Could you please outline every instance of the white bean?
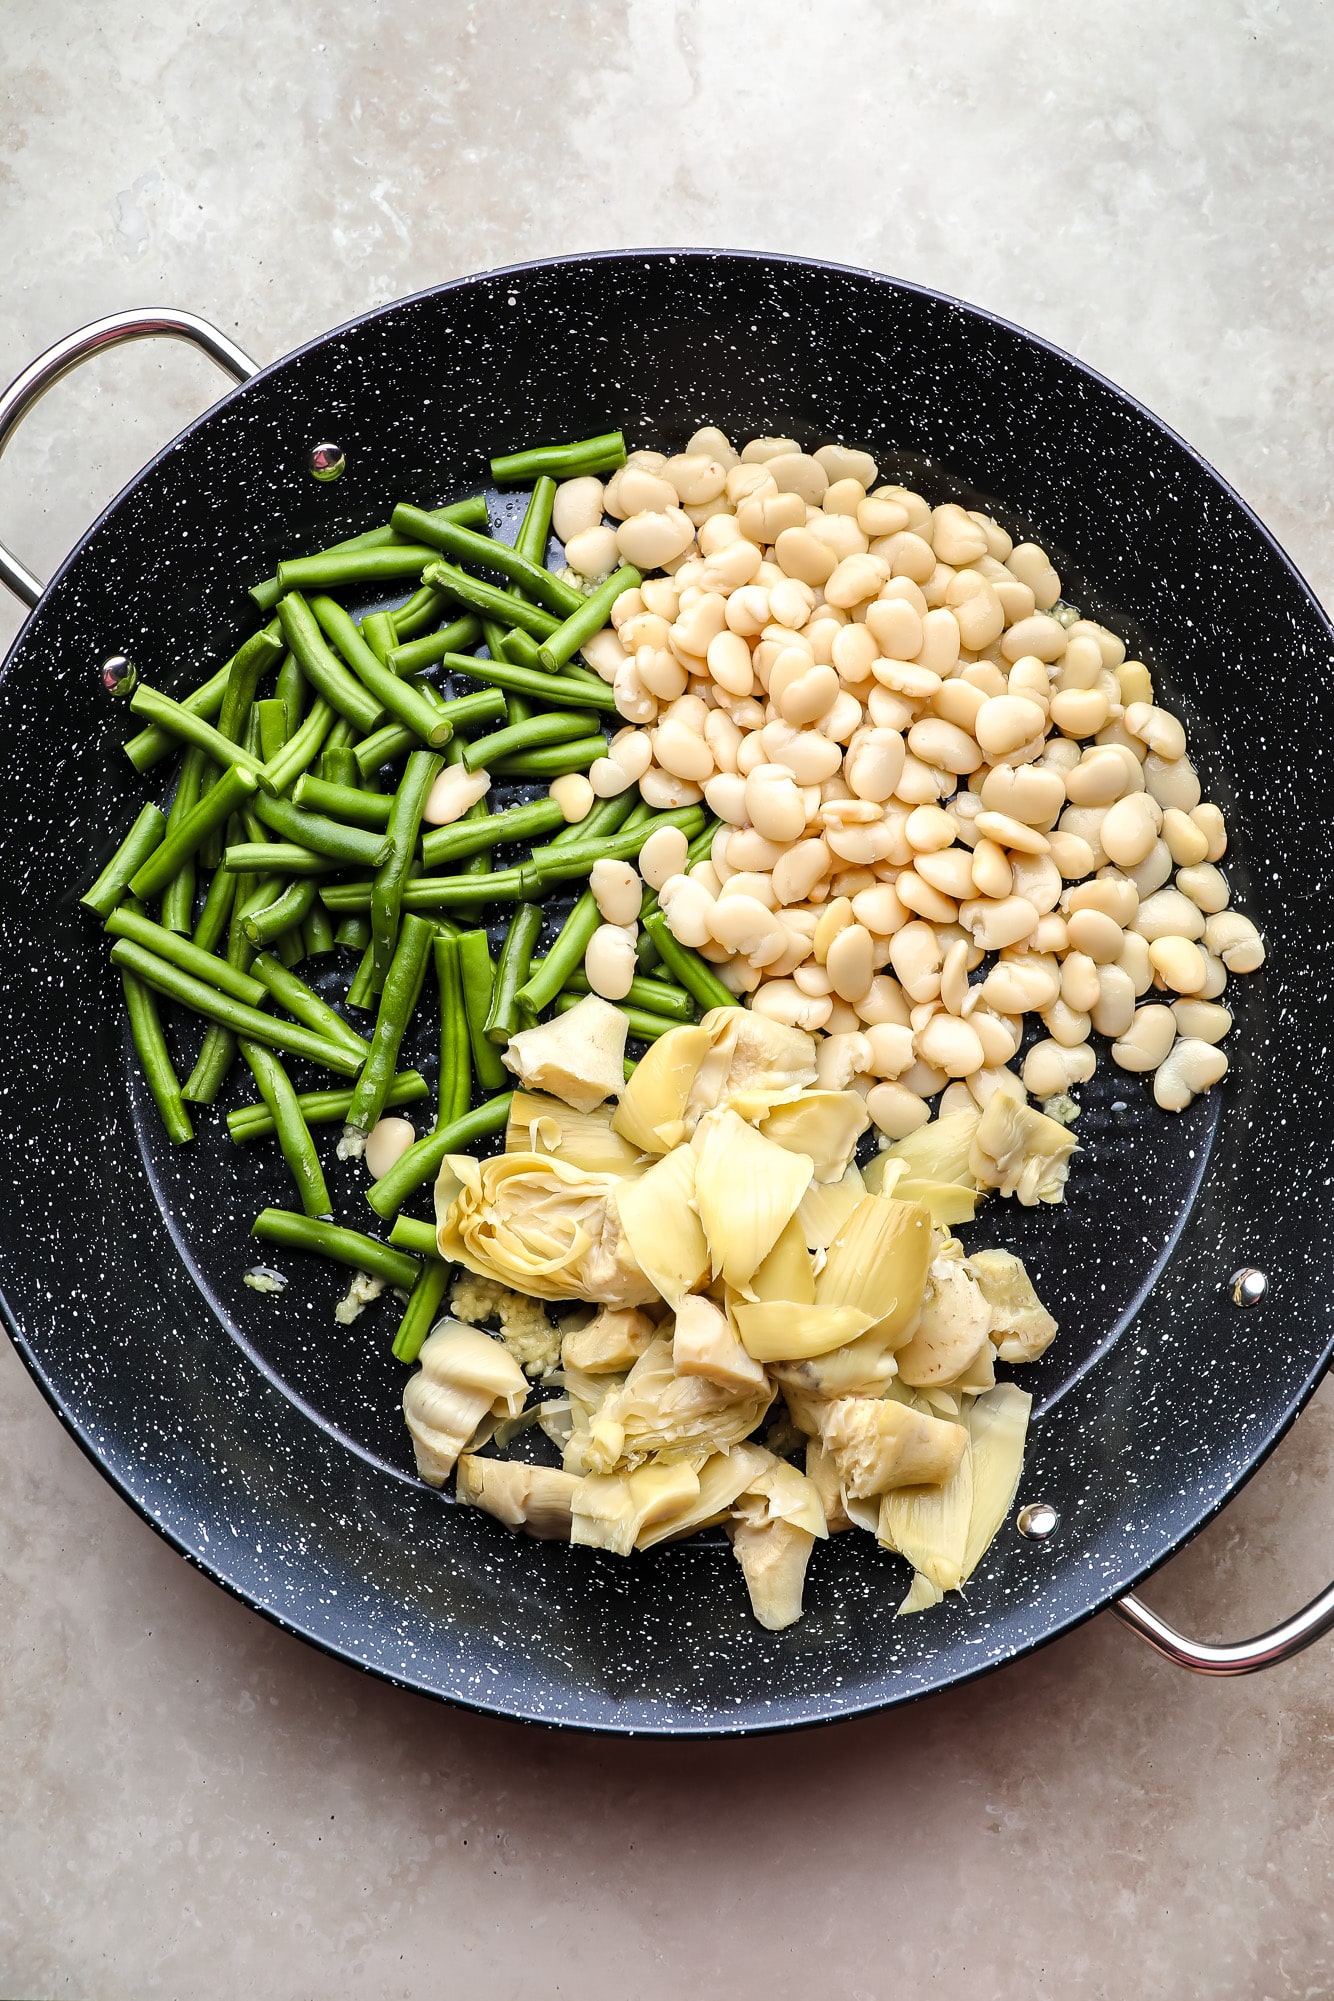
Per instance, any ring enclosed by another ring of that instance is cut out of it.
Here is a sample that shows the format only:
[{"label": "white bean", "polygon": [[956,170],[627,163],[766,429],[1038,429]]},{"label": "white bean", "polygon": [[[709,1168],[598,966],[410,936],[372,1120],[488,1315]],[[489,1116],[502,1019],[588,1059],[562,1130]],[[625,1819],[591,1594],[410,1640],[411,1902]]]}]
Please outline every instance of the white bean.
[{"label": "white bean", "polygon": [[596,794],[588,777],[578,773],[570,773],[557,778],[549,785],[549,795],[560,807],[566,824],[581,822],[592,809]]},{"label": "white bean", "polygon": [[761,983],[751,1003],[753,1011],[782,1024],[814,1033],[826,1027],[833,1010],[833,1002],[829,996],[807,996],[789,979],[775,979]]},{"label": "white bean", "polygon": [[1173,762],[1185,756],[1186,742],[1184,728],[1177,717],[1149,702],[1132,702],[1125,708],[1122,721],[1127,733],[1138,738],[1162,759]]},{"label": "white bean", "polygon": [[1191,997],[1176,1000],[1170,1005],[1179,1034],[1213,1044],[1219,1042],[1230,1032],[1233,1022],[1231,1011],[1223,1005],[1201,998]]},{"label": "white bean", "polygon": [[969,1022],[947,1013],[938,1013],[914,1037],[917,1057],[951,1078],[964,1078],[985,1067],[986,1057],[981,1039]]},{"label": "white bean", "polygon": [[1168,936],[1179,936],[1189,940],[1198,940],[1207,934],[1206,919],[1196,904],[1176,889],[1164,888],[1155,892],[1141,903],[1132,928],[1151,943],[1156,939]]},{"label": "white bean", "polygon": [[377,1180],[390,1170],[415,1141],[414,1125],[406,1118],[391,1115],[380,1119],[367,1136],[362,1158],[372,1178]]},{"label": "white bean", "polygon": [[797,842],[785,851],[775,863],[772,872],[773,887],[780,904],[787,905],[804,901],[831,866],[830,849],[821,837]]},{"label": "white bean", "polygon": [[1032,934],[1040,914],[1026,898],[1015,894],[999,899],[977,899],[965,901],[960,905],[959,920],[970,934],[975,945],[987,953],[1014,945]]},{"label": "white bean", "polygon": [[1197,1095],[1209,1089],[1225,1075],[1228,1068],[1228,1059],[1224,1052],[1203,1040],[1188,1036],[1179,1038],[1155,1076],[1154,1083],[1154,1099],[1162,1110],[1177,1111],[1185,1109]]},{"label": "white bean", "polygon": [[640,850],[639,866],[643,879],[655,891],[659,891],[671,876],[684,872],[686,867],[688,844],[686,836],[680,829],[673,827],[661,827],[650,834]]},{"label": "white bean", "polygon": [[1195,866],[1179,868],[1176,879],[1176,887],[1201,909],[1209,917],[1226,910],[1230,899],[1230,890],[1226,878],[1215,865],[1205,862]]},{"label": "white bean", "polygon": [[618,552],[617,530],[601,525],[594,525],[569,538],[564,548],[567,564],[580,576],[600,581],[610,575],[617,566]]},{"label": "white bean", "polygon": [[568,544],[571,538],[589,529],[597,527],[602,523],[604,489],[602,481],[592,476],[582,476],[561,482],[557,487],[552,504],[552,530],[561,544]]},{"label": "white bean", "polygon": [[636,971],[636,954],[634,944],[623,928],[613,923],[604,923],[594,931],[585,952],[584,968],[591,991],[610,1001],[619,1001],[627,995]]},{"label": "white bean", "polygon": [[782,956],[788,945],[787,934],[782,924],[763,902],[752,896],[740,894],[732,896],[721,896],[707,912],[711,938],[730,953],[739,955],[761,968]]},{"label": "white bean", "polygon": [[1060,598],[1060,579],[1045,552],[1036,544],[1027,542],[1016,545],[1004,563],[1012,575],[1032,590],[1037,605],[1045,611]]},{"label": "white bean", "polygon": [[701,785],[650,766],[639,782],[640,792],[643,802],[657,810],[666,810],[699,803],[703,796]]},{"label": "white bean", "polygon": [[1065,1094],[1074,1084],[1090,1081],[1096,1068],[1096,1053],[1090,1045],[1082,1042],[1070,1047],[1050,1038],[1034,1044],[1027,1053],[1021,1073],[1025,1089],[1034,1097],[1045,1099]]},{"label": "white bean", "polygon": [[[1129,972],[1118,963],[1098,967],[1099,996],[1090,1010],[1093,1026],[1101,1034],[1115,1039],[1126,1033],[1134,1017],[1137,987]],[[1142,990],[1147,990],[1151,980],[1147,975]]]},{"label": "white bean", "polygon": [[1171,1007],[1161,1004],[1150,1004],[1136,1010],[1129,1029],[1112,1044],[1112,1058],[1124,1070],[1139,1073],[1156,1069],[1166,1058],[1177,1035],[1177,1023]]},{"label": "white bean", "polygon": [[697,950],[712,939],[710,920],[715,900],[704,886],[687,875],[669,877],[658,891],[660,906],[669,927],[679,942]]},{"label": "white bean", "polygon": [[1265,949],[1262,937],[1254,923],[1240,912],[1223,910],[1209,916],[1204,924],[1203,935],[1207,950],[1222,960],[1229,972],[1244,974],[1254,972],[1264,963]]},{"label": "white bean", "polygon": [[621,859],[603,857],[595,861],[590,872],[589,885],[600,913],[607,925],[624,926],[634,924],[638,918],[642,900],[643,886],[639,875],[629,862]]},{"label": "white bean", "polygon": [[491,776],[484,768],[469,774],[461,764],[446,767],[435,780],[428,794],[421,818],[427,825],[438,826],[451,824],[461,818],[471,806],[487,796],[491,785]]},{"label": "white bean", "polygon": [[866,1094],[866,1110],[879,1131],[892,1141],[906,1138],[930,1119],[930,1112],[927,1104],[903,1083],[886,1081],[877,1084]]},{"label": "white bean", "polygon": [[642,570],[659,568],[685,552],[694,542],[695,526],[681,509],[672,506],[663,509],[640,512],[622,521],[617,531],[617,545],[623,560]]},{"label": "white bean", "polygon": [[1207,983],[1207,964],[1204,952],[1190,939],[1173,935],[1159,935],[1149,942],[1149,960],[1161,984],[1179,994],[1199,994]]}]

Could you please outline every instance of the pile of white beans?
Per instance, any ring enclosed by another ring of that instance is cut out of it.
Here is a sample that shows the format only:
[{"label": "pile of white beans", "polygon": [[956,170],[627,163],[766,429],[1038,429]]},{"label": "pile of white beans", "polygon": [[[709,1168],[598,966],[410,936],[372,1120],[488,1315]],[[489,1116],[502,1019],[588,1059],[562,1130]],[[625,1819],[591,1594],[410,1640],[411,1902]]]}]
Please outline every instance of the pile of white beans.
[{"label": "pile of white beans", "polygon": [[[789,438],[757,438],[738,452],[715,427],[698,430],[680,456],[638,450],[611,480],[573,479],[558,488],[553,522],[574,572],[596,578],[624,560],[656,574],[622,596],[583,656],[613,687],[626,725],[565,807],[570,817],[635,784],[653,809],[704,801],[721,822],[709,858],[687,870],[685,836],[665,829],[646,841],[639,867],[600,861],[591,882],[604,921],[586,952],[589,985],[612,1001],[629,992],[643,881],[656,890],[669,927],[759,1013],[818,1034],[821,1085],[860,1091],[880,1132],[899,1139],[926,1121],[937,1092],[945,1112],[1003,1089],[1049,1101],[1094,1075],[1091,1028],[1111,1039],[1113,1060],[1127,1071],[1151,1072],[1158,1106],[1179,1111],[1226,1073],[1227,978],[1259,968],[1265,948],[1253,923],[1229,907],[1223,813],[1203,800],[1180,720],[1156,704],[1150,672],[1114,634],[1061,603],[1058,573],[1036,543],[1018,544],[989,516],[883,484],[869,453],[830,445],[808,456]],[[1046,1032],[1014,1073],[1026,1013],[1037,1013]]]}]

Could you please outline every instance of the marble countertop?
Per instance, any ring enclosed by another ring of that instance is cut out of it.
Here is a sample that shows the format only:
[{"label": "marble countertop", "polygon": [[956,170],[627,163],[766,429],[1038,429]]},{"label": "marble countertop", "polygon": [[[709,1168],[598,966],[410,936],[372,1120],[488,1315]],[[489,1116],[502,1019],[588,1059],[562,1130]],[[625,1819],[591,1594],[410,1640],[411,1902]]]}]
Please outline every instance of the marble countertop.
[{"label": "marble countertop", "polygon": [[[476,1983],[495,2001],[717,1993],[991,2001],[1285,2001],[1334,1991],[1327,1798],[1334,1762],[1334,1647],[1247,1682],[1205,1683],[1170,1670],[1108,1616],[988,1680],[898,1713],[780,1740],[678,1746],[579,1739],[476,1719],[382,1687],[282,1635],[189,1569],[102,1483],[0,1343],[0,1993],[7,1997],[411,1996]],[[1333,604],[1328,455],[1334,404],[1328,103],[1334,25],[1318,0],[1187,0],[1154,14],[1122,0],[1083,14],[1049,0],[845,0],[836,9],[787,0],[524,0],[509,6],[297,0],[284,7],[10,0],[0,81],[0,379],[70,328],[120,306],[173,304],[202,312],[263,361],[367,307],[469,270],[562,251],[670,242],[783,250],[872,266],[987,305],[1072,350],[1159,411],[1232,480]],[[0,465],[0,538],[43,575],[128,476],[219,390],[208,364],[184,350],[138,347],[108,356],[47,397]],[[1144,1593],[1189,1632],[1232,1638],[1274,1622],[1327,1583],[1334,1514],[1334,1395],[1325,1387],[1254,1482]],[[19,629],[18,607],[2,604],[0,642]]]}]

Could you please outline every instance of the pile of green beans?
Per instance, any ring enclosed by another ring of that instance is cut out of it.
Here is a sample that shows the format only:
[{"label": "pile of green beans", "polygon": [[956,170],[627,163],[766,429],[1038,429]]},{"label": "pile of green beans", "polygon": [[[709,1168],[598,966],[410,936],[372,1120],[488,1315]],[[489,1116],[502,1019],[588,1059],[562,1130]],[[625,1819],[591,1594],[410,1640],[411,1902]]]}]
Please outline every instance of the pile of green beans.
[{"label": "pile of green beans", "polygon": [[[482,496],[427,510],[402,501],[384,524],[312,553],[287,555],[250,594],[265,622],[194,689],[179,697],[140,683],[127,706],[140,727],[123,746],[133,771],[146,775],[178,754],[166,800],[145,803],[81,900],[106,931],[139,1066],[170,1141],[194,1139],[191,1110],[211,1106],[239,1060],[257,1096],[225,1112],[234,1143],[274,1138],[296,1193],[293,1208],[266,1207],[253,1226],[262,1241],[319,1254],[382,1279],[408,1297],[393,1353],[411,1362],[445,1301],[451,1271],[437,1256],[434,1224],[402,1210],[433,1183],[445,1158],[504,1132],[513,1081],[501,1057],[514,1033],[588,995],[583,953],[601,918],[586,879],[601,857],[635,859],[650,832],[669,825],[686,833],[692,861],[707,852],[715,824],[700,806],[652,813],[632,787],[571,824],[552,797],[506,797],[496,788],[588,770],[619,725],[614,691],[576,657],[640,573],[626,566],[586,597],[546,563],[556,480],[624,465],[625,440],[617,433],[493,460],[495,482],[533,486],[514,546],[492,537]],[[313,1136],[321,1126],[342,1127],[339,1158],[357,1154],[382,1117],[431,1098],[411,1041],[427,982],[433,982],[440,1070],[434,1111],[406,1152],[363,1192],[391,1241],[335,1222],[336,1196]],[[658,976],[635,978],[622,1005],[630,1036],[647,1041],[732,999],[705,961],[673,940],[651,894],[646,894],[640,964]],[[448,764],[491,776],[491,794],[445,825],[433,821],[432,794]],[[341,953],[338,1007],[298,968]],[[358,615],[341,600],[345,591],[400,593],[398,604]],[[176,1059],[196,1022],[193,1068],[182,1085]],[[290,1073],[293,1062],[333,1076],[334,1086]],[[373,1015],[367,1035],[348,1022],[344,1007]],[[519,859],[496,867],[497,848]]]}]

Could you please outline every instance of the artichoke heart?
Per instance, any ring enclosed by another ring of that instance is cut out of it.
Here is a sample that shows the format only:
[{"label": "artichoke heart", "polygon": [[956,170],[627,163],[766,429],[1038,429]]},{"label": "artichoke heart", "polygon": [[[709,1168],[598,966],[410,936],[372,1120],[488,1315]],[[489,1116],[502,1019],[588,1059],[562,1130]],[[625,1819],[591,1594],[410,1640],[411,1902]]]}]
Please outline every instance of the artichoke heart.
[{"label": "artichoke heart", "polygon": [[624,1080],[624,1051],[628,1023],[623,1011],[595,995],[588,995],[566,1013],[512,1036],[502,1059],[526,1090],[546,1091],[580,1112],[589,1113],[606,1099],[619,1096]]},{"label": "artichoke heart", "polygon": [[796,1095],[816,1082],[815,1041],[807,1032],[790,1028],[741,1007],[725,1007],[706,1012],[699,1026],[709,1034],[711,1047],[700,1064],[690,1090],[685,1114],[688,1123],[736,1098],[748,1098],[771,1105]]},{"label": "artichoke heart", "polygon": [[870,1195],[857,1203],[828,1249],[815,1291],[818,1304],[854,1307],[868,1315],[870,1323],[885,1342],[896,1346],[908,1339],[922,1304],[932,1241],[931,1218],[923,1205]]},{"label": "artichoke heart", "polygon": [[1042,1304],[1021,1260],[1012,1253],[996,1248],[975,1252],[965,1261],[992,1311],[992,1337],[1000,1359],[1011,1364],[1036,1361],[1050,1344],[1059,1328],[1056,1321]]},{"label": "artichoke heart", "polygon": [[748,1292],[754,1274],[795,1212],[813,1176],[810,1156],[789,1151],[764,1137],[731,1110],[724,1108],[701,1118],[692,1143],[696,1152],[694,1201],[709,1249],[712,1273],[740,1291]]},{"label": "artichoke heart", "polygon": [[740,1444],[728,1452],[713,1454],[698,1471],[698,1495],[682,1512],[659,1520],[641,1529],[634,1546],[643,1551],[664,1540],[675,1539],[727,1520],[734,1501],[757,1478],[763,1476],[769,1455],[761,1448],[752,1444]]},{"label": "artichoke heart", "polygon": [[971,1576],[1010,1512],[1021,1474],[1032,1396],[1007,1382],[976,1398],[966,1414],[971,1448],[973,1492],[964,1558],[963,1578]]},{"label": "artichoke heart", "polygon": [[603,1307],[585,1327],[563,1335],[560,1359],[565,1370],[581,1370],[593,1374],[628,1371],[644,1352],[655,1334],[655,1325],[644,1312],[634,1309],[616,1309]]},{"label": "artichoke heart", "polygon": [[826,1516],[819,1489],[811,1478],[787,1461],[767,1451],[763,1453],[765,1465],[738,1494],[735,1505],[736,1517],[755,1528],[777,1520],[785,1521],[819,1539],[826,1539],[828,1532]]},{"label": "artichoke heart", "polygon": [[678,1376],[700,1376],[734,1393],[755,1392],[767,1387],[763,1367],[748,1354],[727,1314],[712,1299],[694,1293],[681,1299],[677,1310],[673,1338],[673,1364]]},{"label": "artichoke heart", "polygon": [[953,1382],[976,1367],[985,1350],[990,1364],[992,1311],[974,1276],[963,1259],[962,1246],[951,1238],[945,1250],[933,1259],[928,1270],[925,1295],[917,1328],[909,1341],[896,1352],[899,1377],[905,1384],[937,1386]]},{"label": "artichoke heart", "polygon": [[921,1203],[929,1212],[935,1224],[948,1228],[974,1220],[980,1203],[984,1198],[981,1190],[965,1188],[957,1184],[908,1179],[906,1176],[896,1182],[893,1189],[894,1199]]},{"label": "artichoke heart", "polygon": [[815,1304],[815,1278],[813,1264],[798,1217],[794,1215],[785,1226],[772,1249],[753,1273],[750,1290],[758,1301],[783,1300]]},{"label": "artichoke heart", "polygon": [[845,1496],[851,1499],[866,1498],[898,1488],[936,1486],[951,1480],[967,1450],[968,1434],[962,1425],[948,1422],[894,1398],[851,1397],[836,1400],[824,1408],[821,1441],[833,1457]]},{"label": "artichoke heart", "polygon": [[578,1482],[572,1496],[571,1540],[573,1544],[605,1549],[620,1555],[628,1555],[643,1531],[683,1518],[698,1501],[700,1485],[696,1472],[685,1462],[668,1465],[653,1463],[626,1474],[590,1474]]},{"label": "artichoke heart", "polygon": [[760,1120],[759,1129],[765,1137],[790,1150],[812,1157],[814,1180],[819,1184],[837,1183],[846,1172],[859,1137],[871,1123],[863,1098],[856,1091],[806,1091],[798,1098],[773,1106]]},{"label": "artichoke heart", "polygon": [[446,1157],[435,1190],[439,1254],[480,1275],[534,1297],[557,1301],[578,1298],[618,1307],[642,1306],[655,1298],[655,1288],[636,1261],[621,1229],[614,1197],[618,1189],[642,1185],[610,1175],[589,1173],[546,1155],[511,1153],[478,1162],[467,1154]]},{"label": "artichoke heart", "polygon": [[969,1168],[979,1183],[998,1189],[1003,1196],[1016,1196],[1023,1206],[1062,1201],[1070,1157],[1077,1145],[1074,1135],[1062,1125],[1005,1093],[996,1091],[979,1121],[969,1153]]},{"label": "artichoke heart", "polygon": [[648,1164],[639,1150],[611,1129],[612,1108],[605,1104],[588,1113],[577,1112],[555,1097],[514,1091],[505,1136],[505,1151],[557,1156],[584,1171],[632,1177],[642,1173]]},{"label": "artichoke heart", "polygon": [[871,1324],[869,1315],[855,1307],[840,1307],[786,1300],[751,1302],[738,1299],[732,1309],[743,1346],[756,1362],[769,1363],[797,1362],[829,1353],[857,1340]]},{"label": "artichoke heart", "polygon": [[921,1572],[915,1572],[911,1588],[897,1608],[897,1615],[903,1615],[930,1608],[942,1602],[945,1593]]},{"label": "artichoke heart", "polygon": [[569,1540],[572,1522],[572,1497],[579,1483],[575,1477],[559,1469],[517,1461],[501,1460],[465,1454],[458,1461],[456,1496],[461,1503],[478,1506],[513,1529],[522,1529],[533,1538],[545,1540]]},{"label": "artichoke heart", "polygon": [[637,1149],[650,1154],[665,1154],[688,1137],[686,1106],[698,1068],[713,1044],[710,1030],[698,1025],[673,1028],[652,1043],[624,1086],[611,1123],[614,1131]]},{"label": "artichoke heart", "polygon": [[965,1189],[976,1189],[978,1179],[970,1166],[970,1154],[981,1116],[979,1111],[971,1109],[935,1119],[883,1151],[867,1171],[868,1187],[873,1172],[884,1174],[899,1162],[905,1167],[904,1180],[956,1185]]},{"label": "artichoke heart", "polygon": [[420,1350],[420,1368],[408,1379],[403,1392],[403,1411],[413,1443],[419,1475],[429,1485],[441,1487],[462,1451],[487,1416],[515,1417],[523,1408],[530,1388],[522,1370],[499,1341],[461,1322],[445,1318],[431,1332]]},{"label": "artichoke heart", "polygon": [[620,1225],[632,1253],[660,1296],[676,1309],[709,1269],[709,1250],[695,1204],[697,1157],[691,1145],[681,1144],[652,1165],[641,1178],[618,1184],[615,1199]]},{"label": "artichoke heart", "polygon": [[661,1337],[653,1342],[630,1372],[620,1390],[603,1402],[597,1418],[601,1425],[620,1424],[623,1436],[622,1458],[624,1465],[634,1465],[652,1457],[665,1460],[695,1458],[701,1462],[711,1451],[724,1450],[741,1443],[756,1429],[776,1393],[766,1377],[759,1387],[735,1393],[700,1375],[678,1375],[673,1364],[672,1342]]},{"label": "artichoke heart", "polygon": [[943,1484],[903,1486],[885,1492],[881,1497],[876,1535],[883,1546],[901,1554],[939,1591],[959,1589],[967,1573],[967,1555],[973,1499],[973,1467],[966,1428],[954,1427],[961,1432],[965,1445],[952,1476]]},{"label": "artichoke heart", "polygon": [[802,1616],[805,1573],[815,1538],[810,1532],[779,1518],[755,1526],[743,1520],[734,1520],[728,1527],[734,1555],[742,1567],[754,1617],[766,1630],[779,1631],[797,1622]]},{"label": "artichoke heart", "polygon": [[846,1510],[840,1480],[832,1456],[817,1436],[808,1437],[805,1453],[806,1478],[815,1486],[823,1508],[828,1533],[832,1534],[851,1528],[853,1524]]},{"label": "artichoke heart", "polygon": [[797,1216],[807,1247],[813,1251],[827,1249],[859,1201],[867,1191],[860,1171],[855,1164],[849,1166],[839,1180],[825,1183],[813,1181],[798,1207]]}]

